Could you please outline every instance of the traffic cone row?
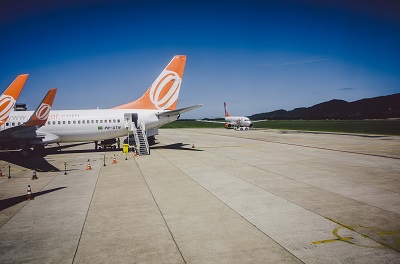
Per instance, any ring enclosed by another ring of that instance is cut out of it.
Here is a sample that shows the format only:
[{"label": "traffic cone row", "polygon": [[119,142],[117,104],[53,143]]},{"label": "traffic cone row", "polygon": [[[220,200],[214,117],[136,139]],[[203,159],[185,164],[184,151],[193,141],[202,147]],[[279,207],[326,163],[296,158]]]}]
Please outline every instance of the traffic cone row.
[{"label": "traffic cone row", "polygon": [[28,185],[27,192],[27,200],[34,200],[34,199],[31,189],[30,185]]},{"label": "traffic cone row", "polygon": [[85,170],[92,170],[90,163],[90,161],[88,158],[87,165],[87,169]]},{"label": "traffic cone row", "polygon": [[38,179],[36,172],[36,170],[33,170],[32,178],[30,179],[34,180]]}]

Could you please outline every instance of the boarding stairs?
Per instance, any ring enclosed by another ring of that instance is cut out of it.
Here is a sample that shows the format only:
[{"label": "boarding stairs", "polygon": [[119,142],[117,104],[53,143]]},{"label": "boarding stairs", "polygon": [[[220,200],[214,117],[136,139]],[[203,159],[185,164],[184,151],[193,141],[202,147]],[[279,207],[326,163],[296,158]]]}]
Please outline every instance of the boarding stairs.
[{"label": "boarding stairs", "polygon": [[128,137],[129,139],[129,134],[133,134],[136,145],[136,150],[138,155],[149,155],[150,153],[149,145],[147,137],[147,135],[145,127],[145,123],[142,121],[138,124],[137,125],[138,118],[137,114],[133,113],[125,113],[124,115],[125,123],[125,127],[128,131]]},{"label": "boarding stairs", "polygon": [[145,124],[142,120],[142,122],[140,122],[140,126],[136,129],[133,130],[134,135],[136,143],[136,147],[137,149],[138,155],[149,155],[150,153],[149,145],[145,128]]}]

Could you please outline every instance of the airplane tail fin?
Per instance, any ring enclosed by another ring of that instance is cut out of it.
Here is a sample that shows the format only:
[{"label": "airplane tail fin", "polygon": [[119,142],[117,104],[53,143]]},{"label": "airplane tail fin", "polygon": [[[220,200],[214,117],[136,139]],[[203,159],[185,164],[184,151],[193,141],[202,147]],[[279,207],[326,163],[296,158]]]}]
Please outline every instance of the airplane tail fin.
[{"label": "airplane tail fin", "polygon": [[6,122],[14,106],[27,79],[29,75],[27,74],[23,74],[16,77],[16,78],[3,93],[0,97],[0,125],[1,125]]},{"label": "airplane tail fin", "polygon": [[224,102],[224,103],[225,117],[229,117],[230,115],[227,108],[226,102]]},{"label": "airplane tail fin", "polygon": [[57,89],[53,88],[48,91],[48,92],[36,110],[32,115],[30,118],[23,126],[43,126],[47,121],[56,93]]},{"label": "airplane tail fin", "polygon": [[186,60],[186,55],[176,55],[156,79],[142,97],[135,101],[125,104],[114,107],[112,109],[143,109],[166,110],[175,110],[180,90],[180,87],[184,71]]}]

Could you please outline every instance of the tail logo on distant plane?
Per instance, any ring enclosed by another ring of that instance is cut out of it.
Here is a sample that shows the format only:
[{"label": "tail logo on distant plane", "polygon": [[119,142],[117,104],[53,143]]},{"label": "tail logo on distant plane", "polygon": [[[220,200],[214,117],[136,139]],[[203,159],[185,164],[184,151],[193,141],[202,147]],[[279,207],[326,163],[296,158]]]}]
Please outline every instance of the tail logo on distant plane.
[{"label": "tail logo on distant plane", "polygon": [[15,103],[15,101],[13,97],[6,95],[2,95],[0,98],[0,121],[4,121],[7,119],[11,112]]},{"label": "tail logo on distant plane", "polygon": [[162,74],[155,80],[151,87],[149,96],[151,101],[157,109],[161,109],[163,110],[168,108],[174,104],[178,98],[181,81],[181,79],[177,73],[173,71],[164,70]]},{"label": "tail logo on distant plane", "polygon": [[51,106],[47,104],[41,104],[41,105],[36,112],[36,115],[39,120],[46,120],[50,112]]}]

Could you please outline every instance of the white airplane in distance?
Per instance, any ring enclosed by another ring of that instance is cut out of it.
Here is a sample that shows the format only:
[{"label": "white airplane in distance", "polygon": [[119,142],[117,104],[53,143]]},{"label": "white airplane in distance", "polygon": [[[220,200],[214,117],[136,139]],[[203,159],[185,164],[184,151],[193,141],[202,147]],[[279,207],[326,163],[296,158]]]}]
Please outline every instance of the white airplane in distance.
[{"label": "white airplane in distance", "polygon": [[[144,154],[149,154],[147,138],[158,134],[158,128],[163,125],[174,121],[178,119],[182,113],[198,108],[203,105],[196,105],[179,109],[176,109],[183,74],[186,61],[186,56],[180,55],[174,57],[149,88],[138,100],[108,109],[80,110],[51,110],[49,116],[47,123],[36,131],[41,137],[23,141],[14,138],[9,142],[18,148],[22,148],[23,155],[27,155],[30,148],[35,148],[52,143],[77,142],[83,142],[113,139],[131,134],[134,134],[137,145],[145,146],[148,152]],[[32,111],[14,111],[10,116],[8,121],[4,125],[0,127],[1,130],[14,125],[18,121],[20,122],[26,120],[32,113]],[[137,141],[145,140],[141,143]]]},{"label": "white airplane in distance", "polygon": [[24,85],[28,77],[28,74],[23,74],[16,77],[16,78],[1,95],[0,98],[0,126],[4,124],[8,119],[12,111]]},{"label": "white airplane in distance", "polygon": [[39,142],[43,135],[36,132],[40,127],[46,124],[55,96],[57,89],[53,88],[54,89],[50,89],[40,104],[30,117],[27,122],[21,123],[20,122],[16,125],[10,126],[6,129],[0,130],[0,144],[6,146],[12,145],[16,142],[20,142],[31,141],[33,144],[35,140]]},{"label": "white airplane in distance", "polygon": [[228,111],[227,108],[226,102],[224,102],[225,118],[225,122],[216,121],[208,120],[198,120],[196,121],[206,122],[219,123],[224,124],[224,127],[228,129],[243,130],[248,130],[252,128],[253,126],[252,122],[248,117],[242,116],[231,116]]},{"label": "white airplane in distance", "polygon": [[225,118],[226,123],[225,124],[225,128],[230,129],[228,128],[233,128],[241,130],[248,130],[253,127],[252,121],[247,117],[243,116],[231,116],[228,111],[227,108],[226,102],[224,102]]}]

